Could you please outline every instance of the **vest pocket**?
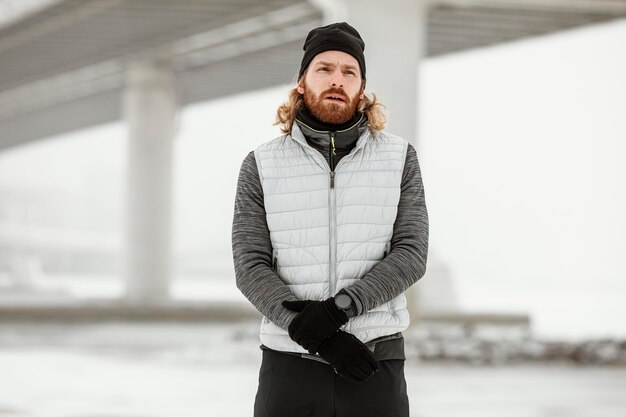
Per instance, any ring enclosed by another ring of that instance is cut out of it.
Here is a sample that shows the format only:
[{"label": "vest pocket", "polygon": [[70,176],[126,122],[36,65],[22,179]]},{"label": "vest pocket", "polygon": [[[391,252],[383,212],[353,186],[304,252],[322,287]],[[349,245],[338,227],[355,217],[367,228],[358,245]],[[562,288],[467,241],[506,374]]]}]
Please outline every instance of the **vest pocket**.
[{"label": "vest pocket", "polygon": [[272,269],[277,275],[278,273],[278,267],[277,250],[275,249],[273,249],[272,254]]},{"label": "vest pocket", "polygon": [[383,260],[389,254],[391,245],[391,242],[387,242],[385,245],[383,257]]}]

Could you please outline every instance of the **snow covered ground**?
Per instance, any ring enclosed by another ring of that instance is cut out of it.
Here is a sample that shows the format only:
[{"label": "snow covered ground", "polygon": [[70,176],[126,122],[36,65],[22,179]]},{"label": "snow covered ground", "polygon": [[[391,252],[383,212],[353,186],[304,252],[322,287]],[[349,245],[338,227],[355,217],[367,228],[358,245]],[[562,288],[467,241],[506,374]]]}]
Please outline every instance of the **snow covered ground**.
[{"label": "snow covered ground", "polygon": [[[257,335],[258,322],[246,322],[234,324],[144,323],[125,324],[113,323],[70,325],[2,323],[0,329],[0,416],[64,417],[140,417],[251,416],[261,357]],[[561,364],[532,365],[480,366],[421,363],[410,361],[405,365],[412,417],[560,417],[623,417],[626,412],[626,368],[568,366]]]}]

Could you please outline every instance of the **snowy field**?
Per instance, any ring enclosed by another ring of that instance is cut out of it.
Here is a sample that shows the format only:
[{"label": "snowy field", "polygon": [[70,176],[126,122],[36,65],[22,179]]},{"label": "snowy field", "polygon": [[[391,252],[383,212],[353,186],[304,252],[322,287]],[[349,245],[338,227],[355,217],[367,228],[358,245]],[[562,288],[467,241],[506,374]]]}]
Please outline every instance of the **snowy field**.
[{"label": "snowy field", "polygon": [[[257,337],[258,322],[247,322],[235,324],[106,324],[78,325],[0,324],[0,416],[65,417],[163,417],[251,416],[257,385],[261,354]],[[622,417],[626,415],[626,368],[568,366],[561,364],[488,367],[410,362],[405,365],[412,417]]]}]

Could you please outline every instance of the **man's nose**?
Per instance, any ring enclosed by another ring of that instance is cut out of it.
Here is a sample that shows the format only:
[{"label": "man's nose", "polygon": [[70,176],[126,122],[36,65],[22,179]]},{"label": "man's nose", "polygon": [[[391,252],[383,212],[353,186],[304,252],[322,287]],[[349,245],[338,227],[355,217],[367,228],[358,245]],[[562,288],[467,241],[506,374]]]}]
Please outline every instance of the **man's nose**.
[{"label": "man's nose", "polygon": [[334,87],[343,87],[344,79],[343,73],[339,70],[335,70],[337,71],[334,71],[330,79],[330,84]]}]

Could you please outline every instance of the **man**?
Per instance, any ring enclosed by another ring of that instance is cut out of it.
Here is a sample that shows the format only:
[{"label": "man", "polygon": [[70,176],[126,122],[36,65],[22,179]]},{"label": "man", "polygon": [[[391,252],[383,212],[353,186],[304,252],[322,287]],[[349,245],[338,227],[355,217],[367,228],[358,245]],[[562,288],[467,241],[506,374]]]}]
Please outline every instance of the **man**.
[{"label": "man", "polygon": [[237,287],[263,315],[260,331],[262,361],[254,409],[254,417],[343,416],[409,417],[409,408],[404,371],[404,340],[401,332],[410,325],[404,291],[425,274],[428,245],[428,218],[421,175],[415,149],[404,139],[383,131],[385,116],[380,103],[365,94],[366,72],[363,39],[353,27],[343,21],[314,29],[307,35],[297,85],[290,93],[289,100],[278,109],[277,120],[285,134],[261,145],[247,155],[241,166],[235,201],[232,241]]}]

